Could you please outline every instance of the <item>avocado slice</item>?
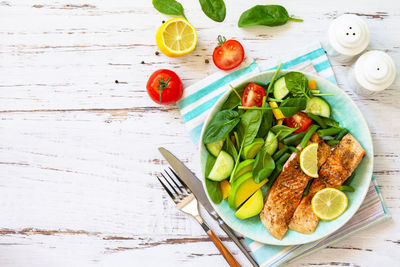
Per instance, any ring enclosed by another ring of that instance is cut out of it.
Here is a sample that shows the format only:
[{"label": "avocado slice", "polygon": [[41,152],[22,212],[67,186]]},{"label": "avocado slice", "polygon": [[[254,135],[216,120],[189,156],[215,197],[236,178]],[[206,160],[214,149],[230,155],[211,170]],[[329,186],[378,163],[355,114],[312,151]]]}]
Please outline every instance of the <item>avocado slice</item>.
[{"label": "avocado slice", "polygon": [[244,174],[252,171],[253,165],[255,161],[254,159],[248,159],[239,163],[237,167],[234,175],[231,181],[230,182],[232,183],[238,178]]},{"label": "avocado slice", "polygon": [[257,184],[253,181],[252,172],[247,172],[249,173],[246,173],[240,177],[231,185],[231,189],[228,197],[228,201],[229,205],[232,209],[236,209],[237,208],[245,201],[255,192],[263,186],[268,180],[269,179],[266,179]]},{"label": "avocado slice", "polygon": [[274,137],[276,137],[276,135],[271,131],[269,131],[265,141],[265,145],[267,148],[267,153],[272,156],[274,154],[278,147],[278,139]]},{"label": "avocado slice", "polygon": [[258,189],[239,209],[235,212],[235,216],[239,218],[240,219],[246,219],[254,216],[259,214],[262,211],[263,207],[263,197],[261,189]]},{"label": "avocado slice", "polygon": [[258,152],[264,144],[265,143],[263,138],[255,138],[252,144],[249,145],[243,148],[242,158],[247,159],[254,159]]}]

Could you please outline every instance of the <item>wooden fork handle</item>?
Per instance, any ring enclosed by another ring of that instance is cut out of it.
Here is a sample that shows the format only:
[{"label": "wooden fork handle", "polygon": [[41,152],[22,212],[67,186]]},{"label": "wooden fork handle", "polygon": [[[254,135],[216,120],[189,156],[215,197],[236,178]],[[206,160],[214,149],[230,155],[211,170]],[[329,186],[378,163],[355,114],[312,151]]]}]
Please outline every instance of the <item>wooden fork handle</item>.
[{"label": "wooden fork handle", "polygon": [[236,260],[230,252],[225,246],[222,242],[214,233],[211,229],[208,229],[206,232],[208,235],[212,240],[218,249],[231,267],[239,267],[241,266]]}]

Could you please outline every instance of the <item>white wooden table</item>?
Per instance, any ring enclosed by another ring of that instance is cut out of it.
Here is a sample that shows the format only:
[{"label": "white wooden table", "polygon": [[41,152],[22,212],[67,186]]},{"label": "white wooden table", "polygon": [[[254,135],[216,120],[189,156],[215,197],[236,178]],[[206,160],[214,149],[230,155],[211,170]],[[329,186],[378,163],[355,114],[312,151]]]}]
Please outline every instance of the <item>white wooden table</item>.
[{"label": "white wooden table", "polygon": [[[161,189],[155,175],[167,165],[156,150],[157,146],[164,146],[179,155],[194,172],[198,170],[197,153],[188,136],[176,106],[159,106],[151,101],[145,90],[146,79],[155,69],[168,68],[178,72],[186,87],[216,70],[210,58],[219,33],[241,41],[248,55],[263,63],[283,53],[324,37],[330,21],[343,12],[357,13],[368,22],[371,32],[371,48],[387,51],[398,63],[400,59],[400,3],[396,0],[274,1],[287,7],[289,13],[304,19],[304,23],[292,23],[276,28],[261,27],[244,30],[236,26],[240,13],[257,3],[270,3],[270,1],[226,1],[228,12],[224,23],[214,23],[203,14],[197,1],[182,0],[187,16],[197,29],[199,40],[196,50],[186,57],[172,59],[156,54],[155,31],[168,17],[157,12],[148,0],[81,0],[43,0],[33,1],[1,0],[0,8],[0,266],[225,266],[224,260],[196,222],[179,212]],[[358,105],[367,119],[373,136],[375,149],[375,173],[393,220],[358,234],[307,258],[297,261],[293,266],[309,265],[356,266],[394,266],[400,262],[400,227],[397,222],[400,218],[400,78],[382,95],[365,98],[355,95],[346,83],[349,66],[332,62],[340,85]],[[249,264],[233,243],[227,240],[218,228],[214,228],[242,264]]]}]

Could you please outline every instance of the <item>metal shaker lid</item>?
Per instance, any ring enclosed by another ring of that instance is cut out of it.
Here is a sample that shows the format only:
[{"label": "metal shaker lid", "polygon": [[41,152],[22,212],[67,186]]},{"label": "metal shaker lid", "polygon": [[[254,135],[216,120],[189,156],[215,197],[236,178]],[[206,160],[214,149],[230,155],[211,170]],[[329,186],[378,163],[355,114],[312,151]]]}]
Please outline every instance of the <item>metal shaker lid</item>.
[{"label": "metal shaker lid", "polygon": [[358,54],[365,50],[368,45],[370,40],[370,36],[369,29],[365,21],[359,17],[355,15],[351,14],[344,14],[333,21],[330,26],[328,35],[331,46],[338,52],[345,55],[353,56]]},{"label": "metal shaker lid", "polygon": [[354,69],[355,73],[355,77],[358,83],[363,87],[369,90],[374,91],[380,91],[385,89],[390,86],[393,82],[395,78],[396,74],[396,67],[394,62],[392,58],[387,54],[381,51],[372,50],[366,53],[359,57],[355,65]]}]

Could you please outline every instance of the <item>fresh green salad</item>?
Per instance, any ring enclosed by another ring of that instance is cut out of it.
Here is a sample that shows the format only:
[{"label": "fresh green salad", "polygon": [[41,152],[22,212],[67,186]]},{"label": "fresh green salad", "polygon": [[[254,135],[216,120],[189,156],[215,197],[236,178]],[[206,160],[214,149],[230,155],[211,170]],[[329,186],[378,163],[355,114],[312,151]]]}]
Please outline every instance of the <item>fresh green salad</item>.
[{"label": "fresh green salad", "polygon": [[[235,214],[238,218],[245,219],[256,215],[261,211],[263,204],[263,199],[260,195],[262,185],[270,188],[282,170],[285,163],[290,156],[292,152],[299,152],[298,148],[304,148],[315,131],[331,146],[337,145],[341,138],[349,131],[340,127],[337,121],[330,118],[331,112],[330,106],[322,97],[331,94],[322,94],[318,89],[315,80],[309,81],[305,75],[299,72],[289,72],[279,77],[280,65],[272,79],[264,84],[250,82],[244,86],[233,88],[228,98],[210,122],[205,130],[202,141],[209,152],[205,169],[205,183],[209,196],[214,203],[219,203],[226,198],[231,208],[237,210]],[[252,209],[247,208],[252,205]]]}]

